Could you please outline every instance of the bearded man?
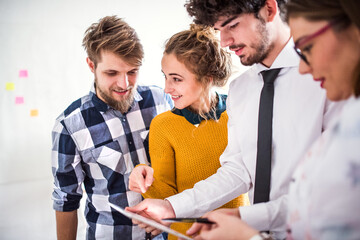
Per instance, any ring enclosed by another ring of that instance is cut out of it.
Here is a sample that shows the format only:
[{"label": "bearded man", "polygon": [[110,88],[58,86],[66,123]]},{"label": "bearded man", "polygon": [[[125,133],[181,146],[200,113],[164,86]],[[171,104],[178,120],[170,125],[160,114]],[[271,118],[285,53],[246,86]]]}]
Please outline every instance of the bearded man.
[{"label": "bearded man", "polygon": [[142,200],[141,194],[130,191],[128,187],[128,178],[131,171],[138,164],[149,164],[148,151],[148,132],[151,121],[158,114],[171,109],[173,105],[172,100],[159,87],[137,86],[138,73],[143,59],[143,48],[134,29],[121,19],[115,16],[103,17],[98,23],[92,24],[85,33],[83,45],[88,55],[86,61],[95,79],[93,86],[89,94],[75,101],[57,118],[52,134],[53,145],[52,150],[52,170],[54,178],[53,207],[56,211],[57,233],[58,239],[76,239],[77,225],[77,212],[83,193],[83,185],[87,196],[85,215],[88,224],[87,229],[87,239],[145,239],[145,230],[133,225],[131,221],[114,210],[110,208],[109,203],[114,203],[122,207],[133,206]]}]

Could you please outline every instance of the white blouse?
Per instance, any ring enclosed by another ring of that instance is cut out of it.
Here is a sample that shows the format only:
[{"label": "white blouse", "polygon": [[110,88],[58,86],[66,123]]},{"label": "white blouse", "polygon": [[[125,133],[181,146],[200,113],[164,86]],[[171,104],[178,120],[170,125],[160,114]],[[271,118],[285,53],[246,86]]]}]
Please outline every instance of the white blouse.
[{"label": "white blouse", "polygon": [[312,147],[301,162],[294,173],[289,192],[289,213],[288,218],[289,228],[288,239],[324,239],[328,240],[337,239],[347,240],[352,239],[356,240],[360,239],[360,98],[357,99],[351,98],[345,106],[338,122],[331,131],[326,132]]}]

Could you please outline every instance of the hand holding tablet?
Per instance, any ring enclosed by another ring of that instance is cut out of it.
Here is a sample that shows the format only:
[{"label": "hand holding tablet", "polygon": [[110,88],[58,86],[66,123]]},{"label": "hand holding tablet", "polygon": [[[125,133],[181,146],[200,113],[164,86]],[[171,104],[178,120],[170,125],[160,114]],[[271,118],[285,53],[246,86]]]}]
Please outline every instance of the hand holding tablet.
[{"label": "hand holding tablet", "polygon": [[186,240],[191,240],[193,239],[185,235],[155,221],[144,217],[138,214],[131,212],[125,210],[125,209],[111,203],[110,202],[110,206],[114,209],[118,211],[125,216],[131,219],[135,219],[136,220],[144,223],[148,225],[156,228],[163,231]]}]

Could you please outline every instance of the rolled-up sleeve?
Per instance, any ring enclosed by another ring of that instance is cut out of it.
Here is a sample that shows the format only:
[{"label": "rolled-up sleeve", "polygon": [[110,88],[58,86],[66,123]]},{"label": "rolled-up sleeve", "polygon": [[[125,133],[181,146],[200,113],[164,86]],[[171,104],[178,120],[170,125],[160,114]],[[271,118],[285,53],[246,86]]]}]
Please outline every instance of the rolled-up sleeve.
[{"label": "rolled-up sleeve", "polygon": [[52,171],[54,178],[54,183],[52,197],[54,210],[59,211],[72,211],[79,208],[80,200],[82,197],[82,190],[81,185],[83,181],[84,177],[83,171],[80,163],[81,161],[81,157],[77,149],[76,144],[64,125],[63,121],[56,121],[55,125],[52,132]]}]

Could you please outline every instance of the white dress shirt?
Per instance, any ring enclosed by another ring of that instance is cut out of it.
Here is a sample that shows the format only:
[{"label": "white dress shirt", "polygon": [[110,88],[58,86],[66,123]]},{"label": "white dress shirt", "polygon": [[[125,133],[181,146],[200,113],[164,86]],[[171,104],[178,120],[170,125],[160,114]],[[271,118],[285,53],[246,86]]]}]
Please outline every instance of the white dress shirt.
[{"label": "white dress shirt", "polygon": [[313,146],[308,152],[303,160],[301,160],[293,176],[294,180],[291,182],[289,192],[289,216],[288,220],[289,228],[289,239],[304,239],[333,240],[337,239],[348,240],[356,240],[360,239],[360,98],[356,100],[352,99],[345,105],[339,121],[331,131],[327,131]]},{"label": "white dress shirt", "polygon": [[[270,68],[282,68],[274,84],[273,132],[272,145],[272,162],[270,194],[270,201],[245,207],[240,207],[241,218],[251,226],[259,230],[271,230],[276,238],[285,238],[287,207],[287,196],[289,183],[293,172],[297,164],[306,151],[330,124],[332,119],[340,112],[340,104],[329,103],[326,99],[326,93],[310,75],[300,75],[298,71],[299,59],[293,48],[293,42],[291,39],[278,56]],[[177,217],[201,216],[205,213],[218,207],[241,194],[248,192],[252,204],[255,178],[257,147],[258,117],[260,95],[263,85],[263,81],[260,71],[269,69],[261,64],[256,64],[231,83],[227,103],[227,111],[229,116],[228,127],[228,144],[220,159],[221,165],[217,173],[202,181],[195,184],[193,188],[168,198],[174,210]]]}]

